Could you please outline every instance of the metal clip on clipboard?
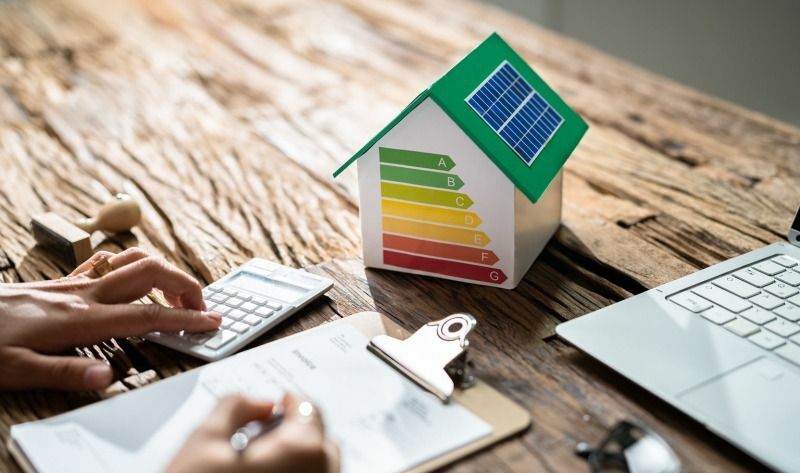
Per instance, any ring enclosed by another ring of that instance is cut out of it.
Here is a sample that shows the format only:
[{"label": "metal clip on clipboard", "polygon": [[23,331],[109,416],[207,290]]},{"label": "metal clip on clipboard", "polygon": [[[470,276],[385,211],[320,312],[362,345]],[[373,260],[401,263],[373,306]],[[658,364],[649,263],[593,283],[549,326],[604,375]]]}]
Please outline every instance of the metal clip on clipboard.
[{"label": "metal clip on clipboard", "polygon": [[456,313],[437,321],[426,324],[405,340],[399,340],[387,335],[378,335],[371,339],[368,349],[415,382],[438,397],[445,402],[449,402],[456,386],[463,390],[476,383],[468,356],[469,343],[467,336],[478,322],[472,315],[465,313]]}]

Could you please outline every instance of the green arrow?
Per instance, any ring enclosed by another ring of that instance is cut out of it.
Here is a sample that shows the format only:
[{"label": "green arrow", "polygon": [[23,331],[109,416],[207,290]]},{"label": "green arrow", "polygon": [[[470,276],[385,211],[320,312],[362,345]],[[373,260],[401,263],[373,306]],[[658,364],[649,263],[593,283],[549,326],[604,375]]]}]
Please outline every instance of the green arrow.
[{"label": "green arrow", "polygon": [[388,165],[383,164],[380,168],[380,176],[382,180],[394,181],[423,186],[433,187],[456,190],[460,189],[465,184],[457,175],[432,171],[422,170],[411,168]]},{"label": "green arrow", "polygon": [[435,189],[417,187],[386,182],[381,182],[381,193],[383,197],[429,204],[466,209],[472,206],[474,202],[465,194]]},{"label": "green arrow", "polygon": [[455,163],[449,156],[445,155],[414,151],[380,147],[379,150],[380,163],[396,164],[421,168],[448,171],[455,167]]}]

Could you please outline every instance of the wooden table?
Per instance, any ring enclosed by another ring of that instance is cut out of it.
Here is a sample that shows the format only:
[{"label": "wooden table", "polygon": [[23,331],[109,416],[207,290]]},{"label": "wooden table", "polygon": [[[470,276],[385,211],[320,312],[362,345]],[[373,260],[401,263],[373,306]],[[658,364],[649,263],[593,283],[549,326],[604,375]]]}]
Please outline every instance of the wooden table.
[{"label": "wooden table", "polygon": [[[335,3],[318,0],[33,1],[13,0],[0,2],[0,279],[9,282],[60,277],[68,270],[35,247],[27,226],[32,214],[49,209],[72,218],[92,212],[115,191],[129,192],[143,204],[145,221],[128,236],[95,239],[99,247],[113,250],[138,245],[167,258],[207,283],[256,255],[330,275],[337,287],[303,314],[257,342],[261,343],[362,310],[379,309],[409,329],[454,311],[470,311],[480,320],[473,344],[480,376],[530,410],[534,426],[526,433],[453,466],[454,471],[586,471],[572,452],[576,440],[599,441],[607,428],[620,419],[631,419],[655,428],[671,442],[691,471],[751,471],[764,468],[653,396],[555,338],[555,325],[705,266],[783,238],[800,196],[800,129],[698,93],[490,7],[459,0],[396,1],[344,0]],[[334,182],[330,173],[411,99],[492,31],[497,29],[590,124],[591,129],[566,167],[563,226],[516,290],[508,291],[382,271],[364,270],[361,264],[355,171]],[[163,378],[198,365],[196,360],[142,341],[118,340],[77,350],[83,355],[110,359],[122,379],[130,368]],[[99,399],[99,395],[38,392],[0,394],[0,432],[4,446],[10,425],[63,412]],[[0,446],[1,470],[18,471],[5,450]],[[131,389],[142,381],[131,377],[116,388]]]}]

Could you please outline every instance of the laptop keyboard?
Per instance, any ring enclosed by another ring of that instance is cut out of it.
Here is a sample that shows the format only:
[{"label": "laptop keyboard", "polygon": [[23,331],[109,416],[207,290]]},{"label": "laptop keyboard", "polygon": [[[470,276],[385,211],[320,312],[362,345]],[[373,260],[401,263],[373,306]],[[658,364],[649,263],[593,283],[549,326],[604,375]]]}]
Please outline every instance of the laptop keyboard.
[{"label": "laptop keyboard", "polygon": [[800,365],[800,287],[800,261],[787,255],[780,255],[740,269],[703,284],[691,288],[671,296],[669,300],[753,343],[795,364]]}]

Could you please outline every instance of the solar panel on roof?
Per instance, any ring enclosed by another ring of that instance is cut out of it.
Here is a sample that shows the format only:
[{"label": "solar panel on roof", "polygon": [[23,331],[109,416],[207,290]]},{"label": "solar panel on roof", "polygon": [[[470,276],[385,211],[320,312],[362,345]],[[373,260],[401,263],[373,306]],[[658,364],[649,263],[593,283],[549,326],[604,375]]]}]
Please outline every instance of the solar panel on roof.
[{"label": "solar panel on roof", "polygon": [[553,136],[564,120],[507,61],[503,61],[484,82],[479,85],[465,100],[483,119],[519,156],[527,165],[531,165]]}]

